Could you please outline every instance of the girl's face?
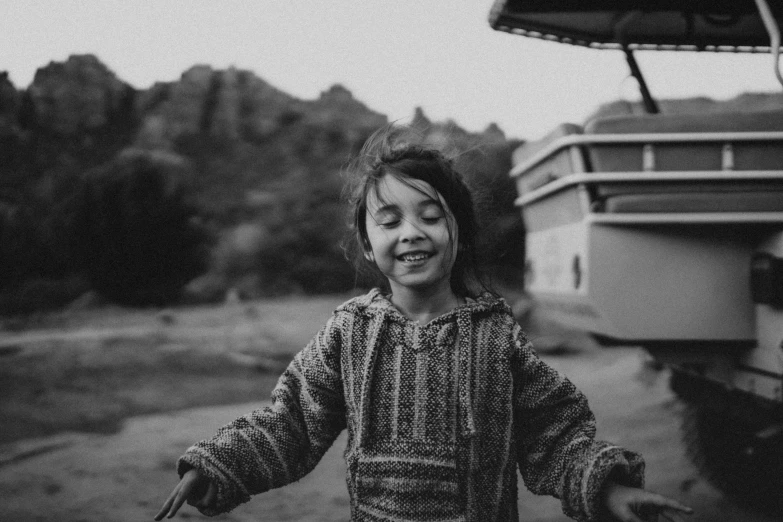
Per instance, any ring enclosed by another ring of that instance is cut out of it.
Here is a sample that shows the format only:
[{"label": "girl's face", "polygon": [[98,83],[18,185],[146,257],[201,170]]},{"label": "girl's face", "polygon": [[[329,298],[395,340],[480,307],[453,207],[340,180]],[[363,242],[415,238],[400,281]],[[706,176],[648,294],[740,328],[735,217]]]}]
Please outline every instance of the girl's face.
[{"label": "girl's face", "polygon": [[407,178],[404,182],[387,173],[379,182],[376,191],[370,191],[367,197],[366,228],[370,249],[366,255],[388,279],[393,293],[397,290],[405,289],[430,291],[450,288],[450,274],[456,258],[457,228],[455,219],[442,197],[431,185],[423,181]]}]

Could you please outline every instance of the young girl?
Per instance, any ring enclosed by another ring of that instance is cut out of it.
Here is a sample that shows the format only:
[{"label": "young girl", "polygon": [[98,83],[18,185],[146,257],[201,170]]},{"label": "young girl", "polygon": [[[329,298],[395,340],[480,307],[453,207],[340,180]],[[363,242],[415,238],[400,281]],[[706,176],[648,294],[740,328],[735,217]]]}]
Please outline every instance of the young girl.
[{"label": "young girl", "polygon": [[362,156],[366,161],[358,170],[359,182],[352,194],[354,230],[361,258],[385,278],[386,286],[343,303],[282,375],[272,395],[272,405],[250,413],[219,430],[213,438],[193,445],[177,462],[181,479],[155,518],[173,517],[185,501],[208,515],[227,512],[254,495],[296,481],[312,470],[343,429],[349,430],[345,454],[352,521],[517,521],[517,466],[531,492],[559,497],[566,515],[581,521],[596,521],[610,513],[622,521],[656,520],[659,513],[668,518],[692,511],[676,501],[642,490],[644,464],[640,455],[595,439],[595,421],[584,396],[567,380],[539,359],[504,301],[486,290],[477,274],[474,238],[477,234],[470,192],[450,163],[436,151],[413,145],[395,145],[391,132]]}]

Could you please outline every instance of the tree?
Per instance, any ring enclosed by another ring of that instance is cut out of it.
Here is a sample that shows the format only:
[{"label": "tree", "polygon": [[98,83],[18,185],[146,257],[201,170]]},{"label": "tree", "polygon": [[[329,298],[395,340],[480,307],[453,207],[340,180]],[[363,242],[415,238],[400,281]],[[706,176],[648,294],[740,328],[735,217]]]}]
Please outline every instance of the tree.
[{"label": "tree", "polygon": [[176,300],[182,287],[206,268],[207,234],[198,224],[198,214],[189,201],[188,180],[190,172],[187,163],[178,156],[157,151],[126,150],[109,162],[96,168],[85,176],[78,198],[78,210],[73,224],[75,251],[94,289],[114,302],[131,305],[163,305]]}]

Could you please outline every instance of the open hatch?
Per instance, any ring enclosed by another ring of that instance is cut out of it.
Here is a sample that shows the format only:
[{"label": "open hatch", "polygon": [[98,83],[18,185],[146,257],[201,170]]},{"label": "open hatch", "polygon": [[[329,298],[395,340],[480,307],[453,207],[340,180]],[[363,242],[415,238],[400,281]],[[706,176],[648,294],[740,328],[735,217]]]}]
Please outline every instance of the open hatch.
[{"label": "open hatch", "polygon": [[633,56],[635,50],[739,52],[771,52],[775,74],[783,85],[778,60],[781,42],[779,24],[783,17],[783,4],[776,2],[771,5],[765,0],[626,0],[616,1],[594,0],[497,0],[491,9],[489,17],[490,25],[495,29],[525,36],[600,49],[613,49],[625,52],[632,73],[638,80],[648,112],[658,112]]}]

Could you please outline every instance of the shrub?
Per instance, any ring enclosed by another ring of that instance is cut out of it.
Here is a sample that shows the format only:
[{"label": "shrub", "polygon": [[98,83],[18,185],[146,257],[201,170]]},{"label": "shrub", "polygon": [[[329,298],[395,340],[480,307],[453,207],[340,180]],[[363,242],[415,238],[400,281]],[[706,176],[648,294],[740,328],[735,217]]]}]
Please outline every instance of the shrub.
[{"label": "shrub", "polygon": [[88,289],[86,282],[77,277],[58,279],[31,277],[8,286],[0,292],[0,315],[9,316],[27,315],[36,312],[59,309],[75,300]]},{"label": "shrub", "polygon": [[162,305],[176,300],[182,287],[205,269],[207,236],[203,228],[198,225],[198,214],[189,202],[188,187],[189,166],[178,156],[160,152],[129,150],[120,154],[113,160],[93,170],[85,176],[78,198],[78,211],[73,223],[76,253],[94,289],[115,303],[133,305]]}]

